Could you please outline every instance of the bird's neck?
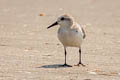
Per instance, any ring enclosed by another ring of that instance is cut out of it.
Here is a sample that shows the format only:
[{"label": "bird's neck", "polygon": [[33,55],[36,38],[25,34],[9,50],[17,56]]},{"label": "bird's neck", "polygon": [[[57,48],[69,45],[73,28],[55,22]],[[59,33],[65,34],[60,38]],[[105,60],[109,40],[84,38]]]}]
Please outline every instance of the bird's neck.
[{"label": "bird's neck", "polygon": [[60,27],[65,29],[69,29],[75,24],[73,23],[64,23],[66,24],[61,24]]}]

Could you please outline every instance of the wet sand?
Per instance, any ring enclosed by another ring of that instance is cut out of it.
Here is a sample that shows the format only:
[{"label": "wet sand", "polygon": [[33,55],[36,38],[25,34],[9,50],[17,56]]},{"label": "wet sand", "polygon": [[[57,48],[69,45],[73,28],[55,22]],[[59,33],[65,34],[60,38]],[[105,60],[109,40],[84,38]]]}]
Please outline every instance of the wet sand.
[{"label": "wet sand", "polygon": [[[77,0],[74,2],[75,0],[39,0],[33,1],[35,0],[0,0],[0,80],[119,80],[120,78],[120,9],[119,0],[113,1],[115,0]],[[73,65],[78,64],[78,57],[79,53],[77,48],[68,48],[67,51],[68,51],[67,58],[67,63],[74,66],[72,67],[60,67],[59,65],[64,64],[64,53],[62,45],[57,38],[57,30],[59,26],[57,26],[48,30],[46,28],[56,20],[58,16],[65,13],[73,15],[78,23],[85,26],[86,35],[87,35],[85,40],[82,46],[82,60],[86,67],[81,67],[83,66],[77,67]]]}]

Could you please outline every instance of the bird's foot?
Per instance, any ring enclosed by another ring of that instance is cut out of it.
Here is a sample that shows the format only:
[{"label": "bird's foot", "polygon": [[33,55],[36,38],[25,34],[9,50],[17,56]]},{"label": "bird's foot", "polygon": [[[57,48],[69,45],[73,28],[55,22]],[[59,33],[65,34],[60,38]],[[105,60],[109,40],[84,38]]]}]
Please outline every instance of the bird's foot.
[{"label": "bird's foot", "polygon": [[60,66],[67,67],[72,67],[72,66],[67,64],[64,64]]},{"label": "bird's foot", "polygon": [[87,66],[82,63],[79,63],[76,65],[73,66],[82,66],[84,67]]}]

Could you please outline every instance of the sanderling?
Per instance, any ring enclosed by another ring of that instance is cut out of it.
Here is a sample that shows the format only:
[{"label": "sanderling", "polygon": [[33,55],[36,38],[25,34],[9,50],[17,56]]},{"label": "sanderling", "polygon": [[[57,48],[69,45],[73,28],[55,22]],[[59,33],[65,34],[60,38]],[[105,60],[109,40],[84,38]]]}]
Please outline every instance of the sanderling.
[{"label": "sanderling", "polygon": [[79,48],[79,63],[76,65],[79,66],[79,65],[86,66],[82,64],[81,57],[81,45],[83,41],[83,40],[86,36],[84,29],[76,22],[75,22],[73,17],[70,15],[67,14],[63,15],[59,17],[58,17],[57,21],[48,27],[47,28],[47,29],[52,27],[56,25],[60,25],[59,29],[58,30],[58,38],[63,45],[64,47],[65,58],[65,62],[63,66],[65,66],[72,67],[66,63],[66,54],[67,56],[66,48],[69,47],[75,47]]}]

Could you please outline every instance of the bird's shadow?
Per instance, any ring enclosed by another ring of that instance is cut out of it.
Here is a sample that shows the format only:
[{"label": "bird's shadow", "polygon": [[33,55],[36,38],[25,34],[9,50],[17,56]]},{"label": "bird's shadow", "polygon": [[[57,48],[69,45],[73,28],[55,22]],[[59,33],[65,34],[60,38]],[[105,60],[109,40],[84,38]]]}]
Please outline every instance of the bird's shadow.
[{"label": "bird's shadow", "polygon": [[63,64],[54,64],[50,65],[44,65],[36,68],[68,68],[73,66],[70,65],[64,66]]}]

